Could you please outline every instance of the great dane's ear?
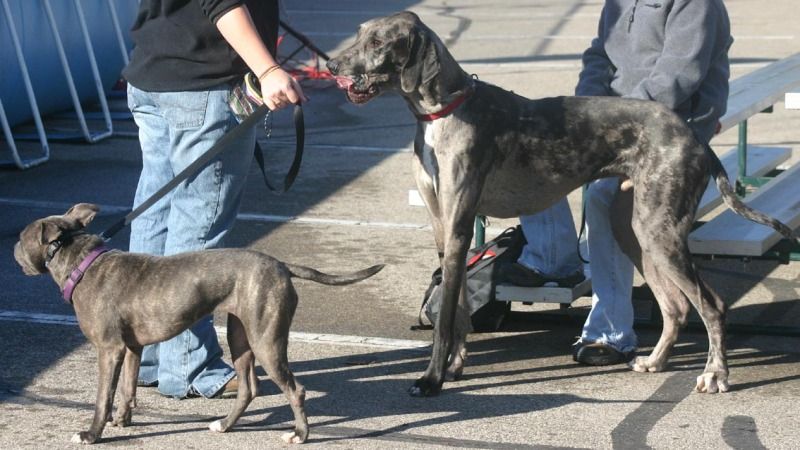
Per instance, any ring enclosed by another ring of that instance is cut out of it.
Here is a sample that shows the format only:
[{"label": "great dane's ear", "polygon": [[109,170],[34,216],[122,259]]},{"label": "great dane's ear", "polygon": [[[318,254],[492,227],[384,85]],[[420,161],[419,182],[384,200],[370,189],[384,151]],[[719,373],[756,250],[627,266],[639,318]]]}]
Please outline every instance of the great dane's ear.
[{"label": "great dane's ear", "polygon": [[80,228],[85,228],[93,220],[100,209],[97,205],[86,203],[79,203],[69,209],[64,216],[66,220],[75,222]]},{"label": "great dane's ear", "polygon": [[431,37],[431,33],[425,26],[418,23],[413,26],[409,34],[408,43],[408,60],[402,68],[400,78],[402,90],[407,93],[411,93],[417,90],[420,85],[424,85],[431,81],[439,72],[439,61],[437,53],[436,43]]}]

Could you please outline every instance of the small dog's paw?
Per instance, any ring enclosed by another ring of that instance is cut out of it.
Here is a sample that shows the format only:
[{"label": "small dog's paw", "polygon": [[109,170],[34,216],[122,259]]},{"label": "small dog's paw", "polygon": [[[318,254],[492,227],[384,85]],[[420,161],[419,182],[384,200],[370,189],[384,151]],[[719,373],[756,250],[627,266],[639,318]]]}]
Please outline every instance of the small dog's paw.
[{"label": "small dog's paw", "polygon": [[223,425],[221,418],[220,420],[216,420],[210,424],[209,423],[209,428],[211,431],[221,433],[227,431],[227,430]]},{"label": "small dog's paw", "polygon": [[640,356],[631,360],[628,364],[630,368],[634,371],[642,373],[655,372],[659,372],[663,370],[663,365],[650,362],[649,357],[645,356]]},{"label": "small dog's paw", "polygon": [[305,441],[294,431],[291,432],[287,433],[286,433],[281,436],[281,438],[285,443],[292,444],[301,444]]},{"label": "small dog's paw", "polygon": [[727,381],[727,377],[713,372],[706,372],[697,377],[695,391],[702,393],[707,393],[711,394],[716,393],[723,393],[728,391],[730,387]]},{"label": "small dog's paw", "polygon": [[92,434],[88,432],[80,432],[74,434],[71,439],[71,443],[86,444],[92,444],[96,442],[96,437]]}]

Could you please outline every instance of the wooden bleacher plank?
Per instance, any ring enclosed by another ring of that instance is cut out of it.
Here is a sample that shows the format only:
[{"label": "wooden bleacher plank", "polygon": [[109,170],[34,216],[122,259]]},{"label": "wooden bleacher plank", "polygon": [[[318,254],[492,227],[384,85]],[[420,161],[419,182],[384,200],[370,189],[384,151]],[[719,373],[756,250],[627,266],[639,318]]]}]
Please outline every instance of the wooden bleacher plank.
[{"label": "wooden bleacher plank", "polygon": [[800,89],[800,52],[796,54],[772,63],[738,78],[730,83],[730,87],[727,112],[720,120],[722,132],[734,126],[780,101],[786,92]]},{"label": "wooden bleacher plank", "polygon": [[[748,175],[758,177],[765,175],[782,163],[788,160],[791,156],[792,152],[791,148],[785,147],[748,146],[747,155],[747,165]],[[700,218],[714,209],[722,203],[721,195],[717,189],[715,181],[711,179],[698,207],[696,218]],[[725,168],[731,183],[734,183],[738,172],[738,158],[737,149],[733,148],[720,157],[721,162]]]},{"label": "wooden bleacher plank", "polygon": [[[779,233],[768,227],[753,223],[728,210],[691,233],[689,240],[691,253],[742,256],[760,256],[777,243],[782,237]],[[794,229],[800,228],[800,165],[796,165],[761,187],[757,192],[746,198],[746,204],[781,221]]]}]

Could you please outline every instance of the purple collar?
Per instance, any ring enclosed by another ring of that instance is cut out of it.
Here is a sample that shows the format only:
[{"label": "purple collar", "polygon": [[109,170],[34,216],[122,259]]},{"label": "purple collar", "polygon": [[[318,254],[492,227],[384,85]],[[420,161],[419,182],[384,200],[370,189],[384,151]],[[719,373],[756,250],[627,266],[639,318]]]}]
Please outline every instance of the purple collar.
[{"label": "purple collar", "polygon": [[72,295],[75,288],[83,277],[85,272],[98,257],[104,253],[109,251],[110,249],[102,245],[91,251],[71,273],[68,279],[66,281],[62,293],[64,300],[70,304],[72,304]]}]

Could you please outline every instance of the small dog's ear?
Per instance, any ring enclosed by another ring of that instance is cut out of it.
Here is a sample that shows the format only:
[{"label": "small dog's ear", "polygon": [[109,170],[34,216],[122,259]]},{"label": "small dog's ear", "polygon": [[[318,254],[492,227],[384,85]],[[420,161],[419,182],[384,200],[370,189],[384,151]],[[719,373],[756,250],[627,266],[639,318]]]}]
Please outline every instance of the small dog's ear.
[{"label": "small dog's ear", "polygon": [[48,244],[54,241],[59,238],[62,233],[62,229],[58,225],[52,221],[43,221],[41,223],[40,244]]},{"label": "small dog's ear", "polygon": [[100,209],[97,205],[86,203],[79,203],[69,209],[64,216],[66,219],[76,221],[80,226],[80,228],[85,228],[93,220]]}]

